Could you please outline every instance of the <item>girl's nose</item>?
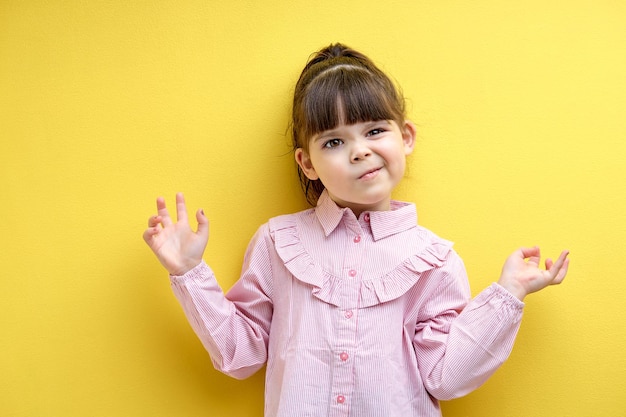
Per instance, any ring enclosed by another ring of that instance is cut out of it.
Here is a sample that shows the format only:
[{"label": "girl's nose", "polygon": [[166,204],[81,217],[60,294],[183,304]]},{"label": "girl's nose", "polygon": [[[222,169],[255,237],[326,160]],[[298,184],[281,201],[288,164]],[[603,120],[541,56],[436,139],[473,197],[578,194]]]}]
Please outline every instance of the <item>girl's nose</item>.
[{"label": "girl's nose", "polygon": [[368,147],[363,144],[357,143],[359,144],[355,144],[352,150],[351,161],[354,162],[359,162],[365,159],[370,156],[371,156],[372,152],[371,151]]}]

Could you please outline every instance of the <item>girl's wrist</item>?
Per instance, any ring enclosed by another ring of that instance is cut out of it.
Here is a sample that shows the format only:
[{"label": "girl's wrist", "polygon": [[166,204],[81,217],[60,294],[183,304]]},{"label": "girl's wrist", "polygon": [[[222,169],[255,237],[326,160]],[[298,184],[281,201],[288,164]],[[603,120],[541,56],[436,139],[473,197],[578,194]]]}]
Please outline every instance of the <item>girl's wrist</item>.
[{"label": "girl's wrist", "polygon": [[198,261],[191,261],[186,263],[182,265],[180,265],[174,268],[170,268],[168,271],[170,275],[175,276],[182,276],[186,274],[190,271],[197,267],[202,261],[202,260]]},{"label": "girl's wrist", "polygon": [[513,283],[507,280],[502,280],[502,279],[498,281],[498,284],[510,293],[519,300],[523,301],[528,294],[525,289],[521,286]]}]

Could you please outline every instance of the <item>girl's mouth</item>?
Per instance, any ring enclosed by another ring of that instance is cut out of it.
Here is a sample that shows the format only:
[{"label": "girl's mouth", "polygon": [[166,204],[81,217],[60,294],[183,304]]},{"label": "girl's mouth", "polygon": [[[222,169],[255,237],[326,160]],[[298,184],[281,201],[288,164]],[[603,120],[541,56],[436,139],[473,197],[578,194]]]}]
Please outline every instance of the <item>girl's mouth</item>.
[{"label": "girl's mouth", "polygon": [[368,180],[376,177],[378,174],[380,170],[380,168],[378,168],[371,170],[366,172],[366,173],[359,177],[360,180]]}]

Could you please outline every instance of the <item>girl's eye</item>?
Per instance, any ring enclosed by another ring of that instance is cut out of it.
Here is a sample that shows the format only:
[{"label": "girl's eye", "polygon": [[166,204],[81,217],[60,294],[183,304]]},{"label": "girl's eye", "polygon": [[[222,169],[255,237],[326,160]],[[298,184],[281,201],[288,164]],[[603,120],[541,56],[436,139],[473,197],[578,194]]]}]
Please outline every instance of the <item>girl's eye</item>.
[{"label": "girl's eye", "polygon": [[323,148],[334,148],[342,144],[343,143],[341,139],[333,139],[326,141],[323,146],[325,147]]},{"label": "girl's eye", "polygon": [[367,135],[369,136],[373,136],[379,134],[384,133],[385,130],[381,128],[376,128],[371,130],[370,130]]}]

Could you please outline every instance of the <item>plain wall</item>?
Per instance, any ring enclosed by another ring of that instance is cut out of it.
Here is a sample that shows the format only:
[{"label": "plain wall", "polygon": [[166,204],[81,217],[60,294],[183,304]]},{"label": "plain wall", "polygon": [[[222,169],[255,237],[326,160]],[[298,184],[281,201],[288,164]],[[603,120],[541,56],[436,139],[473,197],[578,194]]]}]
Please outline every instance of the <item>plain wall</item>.
[{"label": "plain wall", "polygon": [[3,277],[0,293],[0,416],[263,416],[263,373],[239,382],[215,371],[170,291],[168,276],[140,238],[160,194],[172,203],[176,191],[184,191],[191,211],[202,206],[211,220],[211,237],[205,258],[226,290],[238,277],[245,247],[257,227],[269,217],[306,208],[296,177],[289,145],[288,122],[293,84],[311,52],[339,40],[367,54],[402,85],[411,117],[419,128],[418,140],[406,177],[394,197],[417,203],[420,223],[451,241],[466,262],[474,295],[498,278],[503,259],[519,246],[538,244],[549,257],[571,249],[571,270],[564,284],[528,297],[521,330],[509,361],[479,391],[443,405],[445,417],[622,416],[626,407],[626,333],[624,261],[626,214],[626,7],[624,2],[601,0],[545,1],[281,1],[2,1],[0,7],[0,265]]}]

